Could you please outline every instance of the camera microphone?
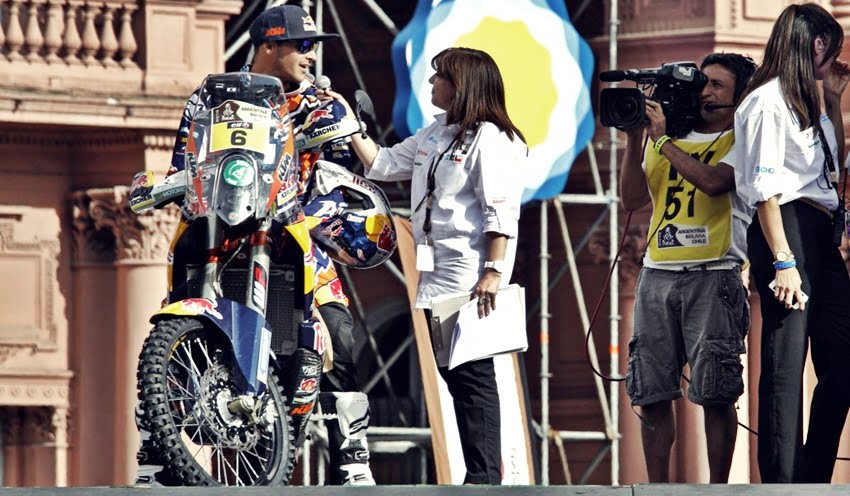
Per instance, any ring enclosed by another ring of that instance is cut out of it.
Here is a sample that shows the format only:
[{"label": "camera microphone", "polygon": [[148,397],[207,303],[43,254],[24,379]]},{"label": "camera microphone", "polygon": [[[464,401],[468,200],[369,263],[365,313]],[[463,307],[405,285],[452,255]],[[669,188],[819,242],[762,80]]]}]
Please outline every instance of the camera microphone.
[{"label": "camera microphone", "polygon": [[599,74],[599,80],[603,82],[615,82],[624,81],[627,77],[627,71],[617,70],[613,70],[609,71],[604,71]]},{"label": "camera microphone", "polygon": [[633,81],[640,83],[650,83],[654,82],[658,75],[658,69],[633,70],[613,70],[600,72],[599,76],[599,80],[603,82],[618,82],[626,80]]},{"label": "camera microphone", "polygon": [[711,112],[720,109],[736,107],[735,106],[734,104],[712,104],[711,103],[703,105],[703,109],[708,112]]}]

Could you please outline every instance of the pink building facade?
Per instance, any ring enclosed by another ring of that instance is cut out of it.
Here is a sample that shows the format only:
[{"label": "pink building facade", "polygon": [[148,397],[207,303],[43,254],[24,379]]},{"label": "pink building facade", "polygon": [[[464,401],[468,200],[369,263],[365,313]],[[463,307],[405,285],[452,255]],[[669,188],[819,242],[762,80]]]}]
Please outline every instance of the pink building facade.
[{"label": "pink building facade", "polygon": [[242,9],[241,1],[215,0],[137,1],[13,0],[0,2],[0,246],[0,423],[2,427],[3,485],[103,485],[128,483],[135,468],[136,435],[132,419],[137,355],[149,327],[147,319],[161,301],[166,251],[177,218],[173,209],[138,218],[126,209],[127,182],[137,170],[153,169],[160,177],[169,163],[174,130],[186,98],[205,74],[223,71],[224,20]]},{"label": "pink building facade", "polygon": [[[136,434],[132,419],[138,351],[149,329],[148,318],[162,301],[167,246],[177,221],[174,208],[136,217],[126,208],[127,185],[134,172],[151,169],[161,179],[169,162],[174,133],[185,99],[205,74],[224,70],[224,21],[242,10],[241,0],[0,0],[0,443],[3,486],[113,485],[130,483],[135,466]],[[757,61],[773,22],[787,0],[620,0],[619,68],[651,67],[667,61],[698,60],[706,53],[725,50],[751,54]],[[674,471],[677,481],[708,481],[700,412],[683,402],[678,419],[682,434],[677,441]],[[621,396],[621,483],[645,481],[638,423]],[[559,396],[557,385],[553,391],[553,426],[566,429],[592,420],[594,395]],[[741,434],[732,475],[738,482],[758,482],[753,439]],[[623,266],[621,349],[625,350],[630,333],[636,255]],[[559,347],[554,335],[553,349],[568,350],[552,364],[556,375],[565,375],[582,354],[579,347]],[[756,331],[750,337],[747,371],[751,392],[758,378],[758,339]],[[850,28],[850,0],[824,0],[819,2]],[[590,183],[584,155],[575,166],[569,189],[579,190]],[[605,271],[605,261],[591,256],[581,260],[582,277],[593,277]],[[590,38],[601,71],[607,69],[608,37]],[[756,397],[741,400],[740,419],[755,422]],[[555,311],[554,327],[575,327],[576,316]],[[645,234],[648,212],[643,212],[633,230],[637,247]],[[606,23],[608,2],[591,2],[595,17]],[[835,481],[850,481],[850,471],[839,464]],[[578,207],[571,214],[578,218],[593,217]],[[607,141],[607,130],[598,128],[597,142]],[[534,346],[529,351],[530,369],[534,369]]]}]

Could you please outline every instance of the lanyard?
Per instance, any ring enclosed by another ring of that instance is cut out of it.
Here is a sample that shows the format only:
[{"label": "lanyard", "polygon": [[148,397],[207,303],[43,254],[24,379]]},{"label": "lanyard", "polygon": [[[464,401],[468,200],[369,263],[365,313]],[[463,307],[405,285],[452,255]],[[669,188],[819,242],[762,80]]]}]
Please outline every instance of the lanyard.
[{"label": "lanyard", "polygon": [[425,218],[423,224],[423,230],[425,234],[425,241],[428,246],[432,244],[430,236],[431,227],[431,218],[433,194],[436,186],[436,170],[446,153],[450,151],[455,146],[458,141],[458,135],[456,134],[452,141],[446,149],[440,153],[436,160],[431,163],[429,167],[427,182],[427,190],[424,197],[417,206],[414,212],[418,212],[424,202],[426,206]]},{"label": "lanyard", "polygon": [[[838,178],[839,173],[837,168],[834,163],[832,154],[827,142],[825,134],[819,122],[817,122],[816,126],[825,157],[823,169],[823,176],[827,181],[828,189],[836,189]],[[834,175],[831,178],[830,175]]]}]

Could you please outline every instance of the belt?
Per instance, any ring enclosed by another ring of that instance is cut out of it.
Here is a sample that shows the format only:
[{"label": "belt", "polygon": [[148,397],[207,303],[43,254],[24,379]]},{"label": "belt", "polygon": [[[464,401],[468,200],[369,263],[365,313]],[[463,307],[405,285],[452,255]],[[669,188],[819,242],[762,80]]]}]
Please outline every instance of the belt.
[{"label": "belt", "polygon": [[722,260],[718,261],[712,261],[689,267],[684,267],[676,272],[695,272],[702,271],[725,270],[730,270],[739,269],[741,265],[739,262],[730,260]]},{"label": "belt", "polygon": [[796,199],[816,209],[825,214],[826,214],[831,221],[833,217],[833,213],[824,206],[818,202],[808,198],[801,197]]}]

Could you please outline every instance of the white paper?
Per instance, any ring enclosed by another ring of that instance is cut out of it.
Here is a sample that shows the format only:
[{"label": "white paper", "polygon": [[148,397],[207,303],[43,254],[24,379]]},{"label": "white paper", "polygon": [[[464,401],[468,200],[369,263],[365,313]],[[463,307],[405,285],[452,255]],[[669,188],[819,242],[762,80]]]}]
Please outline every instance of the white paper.
[{"label": "white paper", "polygon": [[462,305],[459,311],[452,338],[449,360],[449,369],[470,361],[478,360],[500,354],[527,350],[528,345],[525,322],[524,288],[514,284],[499,290],[495,299],[496,309],[487,316],[479,319],[476,298]]}]

